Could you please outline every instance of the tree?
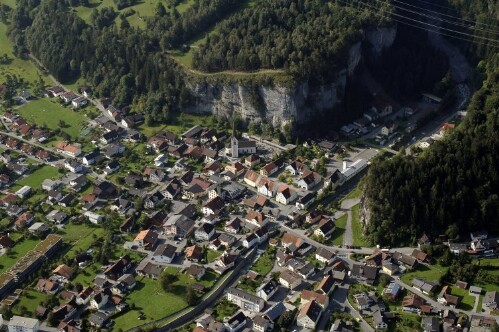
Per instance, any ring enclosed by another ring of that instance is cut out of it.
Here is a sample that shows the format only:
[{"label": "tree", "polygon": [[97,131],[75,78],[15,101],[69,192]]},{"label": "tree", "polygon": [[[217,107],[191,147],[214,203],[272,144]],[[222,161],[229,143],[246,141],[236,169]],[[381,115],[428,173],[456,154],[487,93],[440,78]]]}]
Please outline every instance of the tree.
[{"label": "tree", "polygon": [[199,299],[198,296],[192,286],[189,286],[187,289],[186,300],[188,304],[188,305],[193,306],[197,304]]},{"label": "tree", "polygon": [[285,329],[289,328],[292,324],[293,323],[296,312],[296,309],[292,311],[287,311],[279,317],[278,322],[278,323],[282,330],[283,328]]},{"label": "tree", "polygon": [[175,275],[171,274],[167,272],[163,272],[160,277],[159,281],[161,286],[164,291],[171,291],[173,288],[173,283],[176,279]]},{"label": "tree", "polygon": [[382,287],[385,287],[390,281],[390,277],[389,279],[388,275],[384,274],[380,274],[379,283]]}]

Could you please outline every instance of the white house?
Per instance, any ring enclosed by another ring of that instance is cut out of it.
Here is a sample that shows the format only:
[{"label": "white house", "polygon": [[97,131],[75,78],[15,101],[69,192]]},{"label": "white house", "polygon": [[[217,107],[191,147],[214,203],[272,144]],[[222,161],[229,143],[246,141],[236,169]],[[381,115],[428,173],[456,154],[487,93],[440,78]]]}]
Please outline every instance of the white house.
[{"label": "white house", "polygon": [[[9,332],[36,332],[39,330],[40,324],[38,320],[30,318],[18,316],[13,316],[7,324],[7,328]],[[1,314],[0,317],[1,319]]]},{"label": "white house", "polygon": [[157,248],[154,253],[152,259],[156,262],[170,264],[172,263],[176,256],[176,252],[177,248],[175,246],[168,244],[162,244],[157,247]]},{"label": "white house", "polygon": [[281,185],[276,196],[276,201],[284,205],[287,205],[295,201],[297,197],[297,193],[289,187],[286,185]]},{"label": "white house", "polygon": [[103,220],[103,216],[96,213],[90,211],[86,211],[84,214],[84,216],[86,216],[90,222],[95,223],[93,224],[98,224]]}]

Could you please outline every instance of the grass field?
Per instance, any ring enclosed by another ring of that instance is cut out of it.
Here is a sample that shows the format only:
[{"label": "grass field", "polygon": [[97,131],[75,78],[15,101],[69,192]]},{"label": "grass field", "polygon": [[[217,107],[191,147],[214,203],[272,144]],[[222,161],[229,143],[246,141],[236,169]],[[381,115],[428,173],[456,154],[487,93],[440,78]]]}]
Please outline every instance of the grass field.
[{"label": "grass field", "polygon": [[330,241],[332,245],[334,245],[338,246],[343,245],[343,239],[345,231],[347,219],[347,214],[345,214],[339,218],[335,221],[335,224],[336,228],[333,233]]},{"label": "grass field", "polygon": [[438,281],[441,276],[449,269],[438,264],[431,265],[427,265],[419,264],[415,271],[408,272],[402,275],[401,279],[407,284],[412,285],[412,278],[421,278],[427,281]]},{"label": "grass field", "polygon": [[[29,61],[21,59],[14,57],[13,52],[12,44],[7,35],[7,27],[4,23],[0,23],[0,54],[6,54],[13,60],[7,64],[0,64],[0,82],[4,82],[7,74],[14,75],[14,74],[25,80],[29,82],[33,82],[38,79],[40,73],[34,64]],[[15,0],[9,0],[12,2]],[[47,78],[45,81],[48,82]]]},{"label": "grass field", "polygon": [[362,190],[357,186],[345,196],[342,200],[350,199],[359,198],[362,196]]},{"label": "grass field", "polygon": [[209,263],[214,262],[217,258],[221,256],[222,252],[213,250],[211,249],[207,249],[206,254],[206,258],[208,262]]},{"label": "grass field", "polygon": [[263,277],[265,277],[272,269],[274,265],[275,259],[275,254],[272,254],[265,252],[258,259],[255,263],[252,268],[252,270],[258,273]]},{"label": "grass field", "polygon": [[[488,274],[494,276],[498,281],[499,279],[499,258],[494,258],[496,259],[483,259],[477,260],[476,259],[475,264],[479,265],[481,270],[485,270]],[[493,291],[498,289],[499,288],[499,284],[495,283],[478,283],[476,286],[482,287],[484,290],[489,291]]]},{"label": "grass field", "polygon": [[459,303],[458,308],[463,310],[470,311],[474,308],[475,301],[475,297],[470,295],[469,296],[469,291],[465,289],[461,289],[457,287],[452,287],[451,290],[451,294],[454,295],[458,296],[461,298],[461,302]]},{"label": "grass field", "polygon": [[[158,0],[141,0],[137,1],[137,4],[121,10],[118,10],[113,0],[90,0],[88,7],[79,6],[75,8],[76,13],[86,22],[90,24],[92,11],[95,9],[99,10],[105,7],[112,7],[119,13],[123,13],[130,9],[135,10],[134,14],[127,17],[127,19],[131,26],[143,29],[146,27],[146,19],[144,18],[154,16],[155,11]],[[175,7],[181,13],[185,12],[194,2],[194,0],[184,0]],[[115,20],[116,24],[119,26],[120,19],[118,14]],[[163,3],[168,11],[168,8],[165,1]]]},{"label": "grass field", "polygon": [[27,185],[34,189],[40,189],[43,181],[46,179],[56,179],[61,178],[63,174],[59,173],[58,169],[51,166],[46,165],[41,167],[26,177],[18,181],[17,184],[21,186]]},{"label": "grass field", "polygon": [[[24,289],[25,294],[19,298],[19,302],[13,307],[13,312],[15,315],[19,315],[31,317],[35,317],[35,311],[38,306],[42,302],[43,302],[47,299],[48,295],[37,291],[32,289]],[[21,307],[25,307],[29,314],[23,314],[20,309]]]},{"label": "grass field", "polygon": [[36,244],[40,242],[39,240],[33,240],[27,239],[17,244],[10,250],[12,251],[1,256],[0,263],[0,273],[4,272],[11,267],[21,258],[29,251],[35,248]]},{"label": "grass field", "polygon": [[360,205],[358,204],[352,208],[352,227],[353,245],[358,246],[366,247],[370,246],[369,242],[364,239],[363,236],[363,232],[362,225],[360,219]]},{"label": "grass field", "polygon": [[75,138],[79,137],[81,132],[85,125],[87,120],[85,116],[77,112],[75,112],[64,106],[58,103],[56,99],[43,98],[38,100],[32,101],[19,108],[17,112],[30,123],[40,125],[45,124],[50,129],[55,129],[60,128],[60,120],[65,121],[66,126],[60,130]]},{"label": "grass field", "polygon": [[210,115],[199,115],[183,113],[179,115],[168,124],[163,125],[163,124],[152,126],[147,126],[143,124],[138,128],[145,136],[150,137],[162,130],[166,130],[176,134],[180,136],[182,134],[190,128],[196,125],[203,125],[205,126],[211,122],[212,116]]},{"label": "grass field", "polygon": [[73,257],[79,252],[85,251],[89,249],[91,245],[95,240],[95,238],[103,236],[105,234],[105,230],[103,228],[84,223],[85,224],[76,224],[70,223],[65,225],[63,229],[58,232],[58,235],[62,236],[65,242],[73,245],[72,247],[66,255],[66,256]]},{"label": "grass field", "polygon": [[[159,284],[159,281],[146,278],[138,280],[135,288],[126,298],[128,304],[135,304],[135,309],[113,318],[115,325],[112,329],[126,329],[165,317],[187,307],[187,303],[185,299],[185,293],[182,292],[184,288],[179,288],[180,292],[168,293],[162,290]],[[145,314],[145,320],[139,320],[138,318],[141,311]]]}]

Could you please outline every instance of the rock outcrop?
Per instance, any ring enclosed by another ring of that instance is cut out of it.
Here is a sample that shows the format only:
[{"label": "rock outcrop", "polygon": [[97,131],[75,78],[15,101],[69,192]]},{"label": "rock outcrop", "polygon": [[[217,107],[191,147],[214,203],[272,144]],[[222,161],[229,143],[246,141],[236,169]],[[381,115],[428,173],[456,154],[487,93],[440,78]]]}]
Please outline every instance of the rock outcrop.
[{"label": "rock outcrop", "polygon": [[[274,127],[282,127],[289,123],[301,123],[307,121],[316,113],[331,109],[343,99],[348,75],[353,75],[362,58],[362,42],[358,42],[350,48],[346,67],[338,73],[332,83],[318,86],[312,86],[307,82],[303,82],[291,88],[280,86],[259,86],[255,88],[251,88],[243,84],[235,83],[213,83],[209,81],[192,83],[188,85],[193,101],[186,111],[190,113],[208,113],[220,116],[230,117],[235,114],[247,121],[260,121],[265,120],[272,123]],[[396,27],[390,28],[377,28],[366,32],[364,42],[371,44],[374,52],[378,54],[384,48],[392,45],[396,35]]]}]

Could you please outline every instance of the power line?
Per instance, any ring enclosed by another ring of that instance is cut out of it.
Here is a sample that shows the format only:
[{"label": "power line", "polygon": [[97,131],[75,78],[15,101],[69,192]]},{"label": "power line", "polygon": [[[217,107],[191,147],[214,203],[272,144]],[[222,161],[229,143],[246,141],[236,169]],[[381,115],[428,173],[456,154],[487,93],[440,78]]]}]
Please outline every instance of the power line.
[{"label": "power line", "polygon": [[379,7],[373,6],[369,4],[365,3],[360,0],[357,0],[357,4],[376,10],[376,13],[381,12],[388,13],[388,14],[408,20],[421,24],[434,28],[447,31],[465,36],[479,39],[496,43],[499,43],[499,40],[481,36],[475,36],[475,35],[459,31],[443,27],[429,23],[417,20],[403,15],[391,12],[387,12],[387,11]]},{"label": "power line", "polygon": [[[494,45],[494,44],[485,43],[480,41],[475,40],[443,32],[438,30],[432,29],[414,24],[409,23],[405,21],[399,20],[383,14],[366,8],[362,8],[363,10],[367,10],[374,14],[401,24],[419,29],[425,31],[438,34],[440,35],[475,44],[494,48],[499,49],[499,44]],[[344,5],[348,6],[352,8],[360,10],[359,8],[355,8],[351,3],[346,2],[346,0],[335,0],[340,2]]]},{"label": "power line", "polygon": [[[489,32],[495,34],[499,34],[499,30],[495,30],[484,28],[482,28],[467,24],[463,22],[456,22],[445,19],[440,17],[422,13],[409,9],[399,6],[392,4],[393,7],[403,11],[405,11],[418,15],[437,20],[453,25],[464,27],[469,29],[481,31],[485,32]],[[399,2],[401,1],[393,0],[395,2]],[[436,14],[439,15],[443,15],[440,13]],[[375,0],[379,2],[382,0]]]},{"label": "power line", "polygon": [[[392,1],[403,4],[404,5],[422,10],[436,14],[444,16],[465,22],[477,25],[482,25],[488,27],[495,28],[493,29],[497,28],[497,25],[489,24],[476,21],[474,21],[451,15],[436,11],[427,9],[426,8],[407,3],[399,0],[392,0]],[[450,7],[443,7],[446,8],[452,8]],[[421,1],[423,0],[418,0]]]}]

